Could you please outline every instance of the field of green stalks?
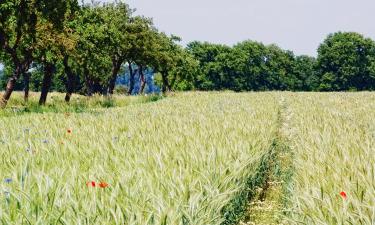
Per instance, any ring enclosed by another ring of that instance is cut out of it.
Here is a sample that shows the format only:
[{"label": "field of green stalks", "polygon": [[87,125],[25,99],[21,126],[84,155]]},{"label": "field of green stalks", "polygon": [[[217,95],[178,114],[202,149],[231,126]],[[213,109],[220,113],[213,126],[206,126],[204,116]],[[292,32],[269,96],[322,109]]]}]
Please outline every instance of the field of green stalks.
[{"label": "field of green stalks", "polygon": [[[274,133],[278,107],[275,97],[271,94],[229,94],[184,94],[144,104],[131,104],[127,106],[79,113],[56,113],[52,112],[23,114],[19,116],[0,118],[0,136],[2,161],[0,167],[0,176],[5,181],[1,183],[2,195],[0,217],[3,223],[53,224],[57,223],[74,224],[221,224],[227,217],[230,221],[231,208],[235,208],[237,194],[246,188],[246,180],[255,173],[261,158],[269,147]],[[107,188],[92,187],[91,180],[97,183],[104,182],[108,184]]]},{"label": "field of green stalks", "polygon": [[304,224],[375,224],[375,93],[343,93],[337,94],[330,93],[326,94],[288,94],[288,118],[290,122],[286,131],[294,157],[294,188],[291,196],[292,208],[291,220],[300,222]]},{"label": "field of green stalks", "polygon": [[[63,102],[64,95],[52,93],[47,106],[37,107],[35,93],[28,103],[24,103],[20,93],[16,95],[5,110],[0,110],[0,224],[63,224],[198,225],[261,224],[375,224],[375,93],[293,93],[285,92],[241,93],[219,92],[209,93],[176,93],[168,97],[154,96],[142,96],[138,97],[116,96],[110,99],[98,96],[89,99],[76,95],[68,105]],[[252,216],[255,201],[264,202],[256,214],[267,216]]]}]

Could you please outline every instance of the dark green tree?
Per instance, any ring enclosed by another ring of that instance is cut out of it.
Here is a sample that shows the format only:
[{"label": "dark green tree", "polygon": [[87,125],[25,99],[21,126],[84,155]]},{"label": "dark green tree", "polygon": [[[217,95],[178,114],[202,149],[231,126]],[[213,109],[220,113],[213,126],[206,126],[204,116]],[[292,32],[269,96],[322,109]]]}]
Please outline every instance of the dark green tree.
[{"label": "dark green tree", "polygon": [[28,71],[33,60],[36,47],[38,26],[47,22],[53,24],[52,29],[57,30],[62,29],[66,13],[79,5],[76,0],[42,0],[38,1],[30,0],[6,0],[0,2],[0,48],[8,62],[13,68],[13,74],[8,81],[7,84],[6,90],[0,101],[0,106],[5,107],[14,89],[16,83],[20,76]]},{"label": "dark green tree", "polygon": [[320,75],[320,84],[319,89],[325,91],[365,90],[375,90],[375,79],[373,69],[375,54],[375,44],[373,40],[364,37],[360,34],[351,32],[337,32],[339,33],[330,34],[320,46],[318,50],[318,54],[317,63]]},{"label": "dark green tree", "polygon": [[128,93],[130,95],[133,93],[135,81],[135,72],[133,66],[136,65],[137,70],[140,76],[140,83],[141,83],[139,92],[142,93],[145,87],[145,77],[144,72],[146,68],[154,66],[158,56],[157,52],[159,49],[159,34],[157,30],[153,25],[152,19],[141,16],[137,16],[130,19],[130,23],[126,31],[126,39],[129,46],[127,54],[123,56],[126,60],[129,68],[130,76],[130,81]]},{"label": "dark green tree", "polygon": [[152,67],[155,71],[161,75],[161,80],[162,92],[165,93],[172,90],[170,81],[170,77],[173,71],[176,67],[179,60],[181,56],[179,50],[182,48],[176,43],[182,40],[178,37],[173,35],[169,37],[164,33],[158,33],[156,41],[157,42],[157,46],[155,50],[154,59],[152,63]]},{"label": "dark green tree", "polygon": [[134,24],[131,24],[131,17],[132,11],[127,4],[120,2],[110,3],[98,8],[100,15],[107,27],[108,37],[107,48],[111,58],[112,66],[110,77],[107,86],[107,90],[109,94],[113,94],[117,78],[122,66],[129,57],[130,53],[131,44],[132,36],[130,38],[132,29],[130,27]]},{"label": "dark green tree", "polygon": [[295,75],[295,78],[292,83],[290,89],[294,91],[316,91],[319,85],[319,79],[318,75],[316,71],[316,58],[308,56],[302,55],[304,56],[297,56],[295,59],[294,66],[294,70],[293,74]]},{"label": "dark green tree", "polygon": [[222,89],[222,77],[219,73],[221,72],[220,67],[220,62],[217,62],[217,58],[220,54],[224,54],[230,52],[231,48],[225,45],[211,44],[207,42],[201,43],[203,42],[193,42],[188,44],[187,51],[199,62],[199,66],[195,81],[195,88],[202,90],[218,90]]},{"label": "dark green tree", "polygon": [[[76,38],[69,28],[65,27],[57,32],[54,28],[53,30],[53,25],[47,21],[43,21],[37,28],[37,41],[34,53],[35,57],[34,62],[41,64],[43,68],[44,73],[39,104],[43,106],[46,102],[48,93],[52,85],[53,76],[56,72],[58,66],[58,63],[63,61],[66,56],[65,55],[74,50],[76,45]],[[60,65],[61,68],[61,62]]]},{"label": "dark green tree", "polygon": [[178,54],[176,58],[176,65],[172,70],[170,73],[170,85],[172,90],[183,91],[187,91],[195,89],[196,78],[196,74],[198,73],[199,66],[199,62],[189,53],[184,49],[181,46],[179,50],[178,48]]},{"label": "dark green tree", "polygon": [[102,5],[94,4],[87,4],[82,7],[74,22],[73,26],[75,30],[75,34],[79,37],[75,53],[70,56],[70,67],[84,82],[84,92],[87,96],[91,96],[95,93],[100,93],[105,94],[108,82],[110,78],[112,66],[112,60],[111,58],[112,54],[110,46],[110,33],[108,24],[106,22],[105,17],[102,13]]}]

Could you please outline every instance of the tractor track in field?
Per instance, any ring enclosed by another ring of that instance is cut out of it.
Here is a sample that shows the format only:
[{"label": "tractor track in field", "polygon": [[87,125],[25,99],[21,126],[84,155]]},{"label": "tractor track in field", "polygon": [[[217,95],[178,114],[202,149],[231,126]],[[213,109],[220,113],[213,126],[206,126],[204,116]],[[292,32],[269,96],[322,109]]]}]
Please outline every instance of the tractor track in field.
[{"label": "tractor track in field", "polygon": [[281,97],[279,112],[278,111],[277,131],[272,146],[270,150],[266,168],[264,173],[265,179],[261,186],[257,188],[255,196],[251,199],[249,203],[246,217],[239,225],[269,225],[288,224],[285,220],[285,216],[287,213],[287,209],[289,204],[288,197],[290,189],[287,187],[291,184],[291,180],[293,169],[292,153],[290,150],[286,136],[286,134],[290,128],[289,124],[292,114],[288,105],[285,99]]},{"label": "tractor track in field", "polygon": [[277,123],[277,127],[274,138],[270,147],[261,160],[257,172],[254,176],[250,177],[246,185],[247,189],[240,193],[237,199],[235,199],[236,203],[231,203],[237,207],[231,206],[230,217],[226,216],[225,221],[222,225],[236,224],[241,225],[271,225],[288,224],[284,219],[289,205],[288,198],[289,193],[293,168],[292,153],[287,143],[286,133],[290,129],[289,124],[292,114],[285,99],[282,97],[279,102],[279,107]]}]

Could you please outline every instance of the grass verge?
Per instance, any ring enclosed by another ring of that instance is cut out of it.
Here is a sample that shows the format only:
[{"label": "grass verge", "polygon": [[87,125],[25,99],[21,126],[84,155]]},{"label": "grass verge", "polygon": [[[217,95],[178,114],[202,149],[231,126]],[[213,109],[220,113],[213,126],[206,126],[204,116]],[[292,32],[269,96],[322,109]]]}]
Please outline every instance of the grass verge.
[{"label": "grass verge", "polygon": [[30,113],[76,113],[93,112],[98,109],[105,108],[123,107],[136,104],[142,104],[154,102],[161,100],[165,97],[158,95],[132,96],[125,96],[115,95],[111,97],[101,96],[97,95],[90,97],[75,95],[69,103],[64,102],[64,95],[59,93],[51,93],[46,105],[41,107],[38,103],[36,94],[33,94],[28,102],[23,102],[22,94],[16,92],[6,108],[4,109],[0,109],[0,117],[10,117],[22,115]]}]

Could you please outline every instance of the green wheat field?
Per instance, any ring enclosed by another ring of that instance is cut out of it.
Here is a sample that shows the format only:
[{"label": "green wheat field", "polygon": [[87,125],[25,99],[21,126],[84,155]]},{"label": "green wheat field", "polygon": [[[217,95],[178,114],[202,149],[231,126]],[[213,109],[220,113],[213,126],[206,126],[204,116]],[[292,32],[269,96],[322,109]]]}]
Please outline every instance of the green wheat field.
[{"label": "green wheat field", "polygon": [[106,224],[153,225],[306,224],[375,224],[375,93],[302,93],[280,92],[248,93],[214,92],[190,92],[173,94],[167,97],[153,96],[127,97],[115,96],[112,100],[97,96],[89,100],[81,96],[75,96],[69,106],[63,102],[64,95],[53,93],[45,107],[37,106],[35,95],[26,106],[19,92],[10,102],[8,108],[0,112],[0,224]]}]

